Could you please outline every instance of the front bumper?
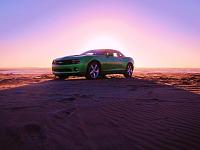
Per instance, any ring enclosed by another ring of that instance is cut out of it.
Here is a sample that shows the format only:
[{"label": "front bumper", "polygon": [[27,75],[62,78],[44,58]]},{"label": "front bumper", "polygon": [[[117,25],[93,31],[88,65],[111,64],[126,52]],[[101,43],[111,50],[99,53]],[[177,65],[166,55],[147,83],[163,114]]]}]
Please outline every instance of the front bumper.
[{"label": "front bumper", "polygon": [[52,64],[52,73],[56,75],[66,74],[71,75],[78,75],[85,74],[84,64],[79,63],[81,64],[77,64],[63,65],[58,65]]}]

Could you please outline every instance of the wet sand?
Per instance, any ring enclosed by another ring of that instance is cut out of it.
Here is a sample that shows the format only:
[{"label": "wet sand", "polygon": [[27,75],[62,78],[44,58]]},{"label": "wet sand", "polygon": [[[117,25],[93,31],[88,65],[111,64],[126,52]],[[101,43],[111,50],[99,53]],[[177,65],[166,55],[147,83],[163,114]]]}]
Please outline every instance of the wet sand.
[{"label": "wet sand", "polygon": [[15,74],[0,75],[0,149],[7,150],[15,149],[18,150],[55,150],[59,149],[74,150],[127,150],[134,149],[138,150],[143,149],[200,149],[200,75],[200,74],[167,73],[136,73],[134,78],[126,79],[119,75],[109,76],[105,79],[97,80],[86,80],[83,78],[71,78],[64,81],[53,80],[53,76],[49,74],[35,75],[13,75]]}]

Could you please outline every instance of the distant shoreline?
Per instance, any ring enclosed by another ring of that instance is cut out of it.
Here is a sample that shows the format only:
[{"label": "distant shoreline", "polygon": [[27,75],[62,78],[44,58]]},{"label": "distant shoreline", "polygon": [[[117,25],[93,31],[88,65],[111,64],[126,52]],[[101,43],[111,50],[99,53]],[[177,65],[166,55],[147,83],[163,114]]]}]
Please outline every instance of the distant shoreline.
[{"label": "distant shoreline", "polygon": [[[135,73],[200,73],[200,68],[135,68]],[[28,67],[30,68],[0,68],[0,74],[51,74],[51,68],[39,68],[33,67],[35,68]]]}]

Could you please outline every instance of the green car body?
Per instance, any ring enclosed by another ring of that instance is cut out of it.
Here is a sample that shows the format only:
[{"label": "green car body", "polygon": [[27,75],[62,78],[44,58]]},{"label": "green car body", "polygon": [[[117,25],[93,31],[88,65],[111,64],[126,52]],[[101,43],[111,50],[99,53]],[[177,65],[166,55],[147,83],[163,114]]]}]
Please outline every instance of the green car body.
[{"label": "green car body", "polygon": [[[79,55],[68,56],[60,58],[55,59],[52,63],[52,71],[54,75],[60,78],[65,78],[69,76],[86,76],[86,78],[91,79],[95,79],[106,75],[107,74],[123,74],[127,77],[131,77],[134,67],[134,62],[132,58],[130,57],[126,57],[120,52],[115,50],[107,49],[100,49],[98,50],[91,50]],[[132,68],[132,72],[131,72],[127,74],[128,68],[126,67]]]}]

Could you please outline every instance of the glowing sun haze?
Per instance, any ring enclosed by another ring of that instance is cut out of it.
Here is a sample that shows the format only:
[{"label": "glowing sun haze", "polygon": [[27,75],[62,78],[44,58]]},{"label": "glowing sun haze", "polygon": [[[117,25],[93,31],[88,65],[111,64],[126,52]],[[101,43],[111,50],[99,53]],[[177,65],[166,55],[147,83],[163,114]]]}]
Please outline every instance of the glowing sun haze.
[{"label": "glowing sun haze", "polygon": [[0,0],[0,67],[50,67],[53,58],[69,55],[78,54],[90,49],[110,48],[119,50],[126,55],[134,58],[137,67],[192,67],[200,68],[200,1],[198,0],[120,0],[103,0],[99,1],[93,0],[78,0],[74,1],[68,0],[21,0],[17,1],[9,0]]}]

